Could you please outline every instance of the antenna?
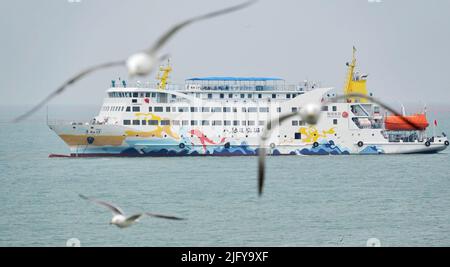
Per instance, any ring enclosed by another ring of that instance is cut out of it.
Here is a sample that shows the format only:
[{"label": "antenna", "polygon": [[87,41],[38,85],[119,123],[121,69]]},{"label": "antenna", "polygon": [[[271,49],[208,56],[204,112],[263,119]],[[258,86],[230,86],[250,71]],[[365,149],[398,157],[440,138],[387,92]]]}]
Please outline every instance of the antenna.
[{"label": "antenna", "polygon": [[[347,95],[354,93],[359,94],[366,96],[368,95],[367,86],[366,88],[367,75],[363,74],[356,70],[356,49],[353,45],[352,58],[351,63],[346,64],[348,68],[344,88],[344,94]],[[347,102],[361,102],[365,103],[369,100],[365,98],[355,97],[348,97]]]},{"label": "antenna", "polygon": [[400,103],[401,107],[401,111],[403,116],[406,116],[405,105],[404,107],[403,103]]}]

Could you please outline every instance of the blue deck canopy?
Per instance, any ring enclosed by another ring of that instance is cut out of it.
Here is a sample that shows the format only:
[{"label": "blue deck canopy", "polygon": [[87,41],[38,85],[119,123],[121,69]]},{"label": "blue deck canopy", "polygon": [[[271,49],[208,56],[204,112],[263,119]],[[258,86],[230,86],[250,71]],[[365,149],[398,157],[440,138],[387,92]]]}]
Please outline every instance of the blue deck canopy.
[{"label": "blue deck canopy", "polygon": [[274,77],[204,77],[200,78],[191,78],[186,80],[189,81],[251,81],[256,82],[275,81],[283,81],[283,79]]}]

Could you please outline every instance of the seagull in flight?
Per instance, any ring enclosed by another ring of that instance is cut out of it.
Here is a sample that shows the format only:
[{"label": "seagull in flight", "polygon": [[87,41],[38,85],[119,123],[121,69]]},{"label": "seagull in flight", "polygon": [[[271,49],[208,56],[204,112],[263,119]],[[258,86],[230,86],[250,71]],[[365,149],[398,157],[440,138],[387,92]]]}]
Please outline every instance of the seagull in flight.
[{"label": "seagull in flight", "polygon": [[263,193],[265,179],[266,175],[265,167],[266,149],[266,142],[270,137],[273,131],[272,125],[281,125],[285,121],[293,117],[298,116],[305,122],[310,125],[316,125],[320,118],[321,111],[321,107],[330,103],[334,103],[340,100],[347,100],[348,98],[355,97],[361,98],[377,104],[381,107],[390,112],[395,116],[397,116],[403,121],[413,128],[420,130],[420,125],[404,116],[393,108],[381,101],[371,96],[358,93],[348,93],[350,94],[339,95],[322,102],[321,104],[315,103],[308,103],[298,111],[279,116],[280,117],[266,123],[265,130],[260,137],[258,156],[258,164],[257,185],[258,195],[261,197]]},{"label": "seagull in flight", "polygon": [[81,198],[92,202],[96,204],[107,208],[113,212],[113,216],[110,222],[111,225],[115,225],[120,228],[126,228],[132,225],[137,222],[139,218],[145,215],[152,217],[173,220],[185,220],[179,217],[159,214],[146,212],[142,213],[138,213],[127,217],[123,211],[117,206],[110,203],[92,198],[79,194]]},{"label": "seagull in flight", "polygon": [[89,74],[98,70],[118,66],[126,66],[130,78],[137,76],[145,76],[151,74],[158,63],[168,57],[167,55],[159,57],[158,54],[159,50],[163,47],[172,36],[185,27],[193,23],[240,10],[255,3],[258,0],[250,0],[241,4],[191,18],[174,25],[157,40],[150,48],[132,55],[126,60],[122,60],[99,64],[86,69],[80,72],[68,80],[42,100],[31,109],[13,120],[13,122],[18,122],[28,117],[58,95],[64,92],[68,87]]}]

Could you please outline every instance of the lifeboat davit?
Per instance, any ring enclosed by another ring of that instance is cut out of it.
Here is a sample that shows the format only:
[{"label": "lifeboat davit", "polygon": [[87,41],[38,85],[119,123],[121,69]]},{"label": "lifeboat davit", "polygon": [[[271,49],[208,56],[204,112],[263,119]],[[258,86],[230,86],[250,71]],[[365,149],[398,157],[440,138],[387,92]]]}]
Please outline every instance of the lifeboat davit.
[{"label": "lifeboat davit", "polygon": [[[385,121],[385,128],[388,130],[406,131],[417,130],[425,130],[429,125],[425,114],[414,114],[416,115],[401,116],[397,116],[393,115],[389,116],[386,116]],[[405,121],[402,117],[412,123],[416,126],[416,128],[412,125]]]}]

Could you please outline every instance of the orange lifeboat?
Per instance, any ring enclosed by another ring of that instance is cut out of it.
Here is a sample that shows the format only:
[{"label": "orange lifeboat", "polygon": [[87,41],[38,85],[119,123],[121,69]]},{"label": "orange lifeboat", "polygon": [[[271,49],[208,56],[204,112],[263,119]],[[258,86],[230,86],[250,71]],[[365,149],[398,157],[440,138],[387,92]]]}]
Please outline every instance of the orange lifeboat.
[{"label": "orange lifeboat", "polygon": [[[416,115],[400,116],[390,115],[392,116],[386,116],[385,121],[385,128],[388,130],[404,131],[419,130],[425,130],[429,125],[425,114],[414,114]],[[403,121],[402,117],[414,124],[414,125],[418,127],[416,128],[409,124],[404,120]]]}]

